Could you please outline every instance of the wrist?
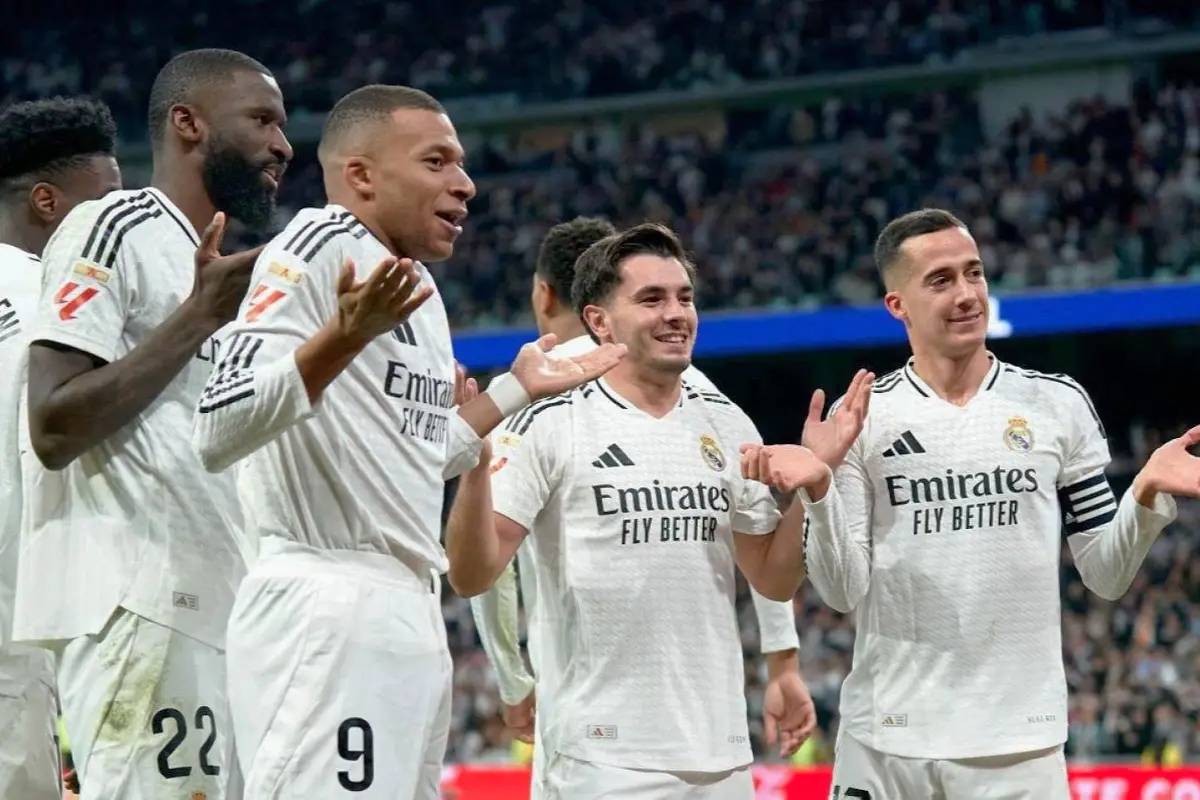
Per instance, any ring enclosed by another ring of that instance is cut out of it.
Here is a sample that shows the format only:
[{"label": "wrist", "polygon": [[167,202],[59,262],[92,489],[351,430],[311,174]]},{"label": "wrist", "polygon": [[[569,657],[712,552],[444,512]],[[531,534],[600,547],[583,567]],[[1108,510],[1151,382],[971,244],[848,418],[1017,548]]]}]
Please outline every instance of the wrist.
[{"label": "wrist", "polygon": [[508,418],[530,404],[531,398],[525,388],[515,376],[509,374],[492,381],[484,393],[495,405],[499,410],[501,418]]},{"label": "wrist", "polygon": [[1153,508],[1159,491],[1155,482],[1152,477],[1147,475],[1145,468],[1135,476],[1130,491],[1136,503],[1147,508]]},{"label": "wrist", "polygon": [[798,649],[792,648],[787,650],[779,651],[766,654],[769,680],[773,680],[784,674],[799,672]]},{"label": "wrist", "polygon": [[826,466],[822,476],[807,486],[803,487],[807,493],[811,502],[819,502],[825,497],[829,490],[832,482],[832,471]]},{"label": "wrist", "polygon": [[228,321],[223,319],[204,308],[202,303],[194,296],[190,296],[181,303],[178,312],[187,323],[189,330],[193,331],[201,340],[209,338],[216,334]]}]

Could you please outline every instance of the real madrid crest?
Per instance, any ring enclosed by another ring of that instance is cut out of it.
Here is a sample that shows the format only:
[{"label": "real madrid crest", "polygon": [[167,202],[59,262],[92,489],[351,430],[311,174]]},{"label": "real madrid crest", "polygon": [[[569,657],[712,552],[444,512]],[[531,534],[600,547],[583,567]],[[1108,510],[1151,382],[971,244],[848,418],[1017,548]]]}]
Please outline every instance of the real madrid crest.
[{"label": "real madrid crest", "polygon": [[708,435],[700,435],[700,448],[701,454],[707,465],[715,471],[720,472],[724,470],[726,465],[726,460],[724,455],[714,438]]},{"label": "real madrid crest", "polygon": [[1033,433],[1026,420],[1020,417],[1012,417],[1003,433],[1004,443],[1009,449],[1018,452],[1029,452],[1033,449],[1034,443]]}]

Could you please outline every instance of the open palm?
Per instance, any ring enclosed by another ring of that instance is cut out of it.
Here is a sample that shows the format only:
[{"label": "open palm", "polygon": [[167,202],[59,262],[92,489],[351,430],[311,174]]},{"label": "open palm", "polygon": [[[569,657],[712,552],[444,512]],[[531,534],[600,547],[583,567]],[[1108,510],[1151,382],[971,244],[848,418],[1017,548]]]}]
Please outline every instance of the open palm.
[{"label": "open palm", "polygon": [[874,374],[860,369],[852,381],[840,404],[822,421],[825,398],[823,390],[817,388],[812,397],[801,440],[803,446],[808,448],[831,469],[837,469],[862,430],[868,411]]},{"label": "open palm", "polygon": [[626,355],[625,345],[607,343],[584,355],[570,358],[553,356],[549,352],[557,342],[554,334],[547,334],[534,342],[528,343],[522,347],[512,365],[511,373],[520,383],[532,400],[553,396],[569,390],[601,376],[617,365]]},{"label": "open palm", "polygon": [[1195,426],[1179,437],[1169,441],[1154,451],[1143,468],[1141,474],[1151,482],[1157,492],[1178,497],[1200,497],[1200,459],[1190,453],[1189,449],[1200,443],[1200,426]]}]

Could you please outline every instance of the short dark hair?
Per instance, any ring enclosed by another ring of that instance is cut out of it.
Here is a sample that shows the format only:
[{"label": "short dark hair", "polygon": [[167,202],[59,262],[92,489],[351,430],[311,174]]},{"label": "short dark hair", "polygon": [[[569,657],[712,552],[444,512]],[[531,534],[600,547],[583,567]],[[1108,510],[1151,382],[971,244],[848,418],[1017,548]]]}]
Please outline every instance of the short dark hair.
[{"label": "short dark hair", "polygon": [[171,108],[179,104],[188,103],[196,90],[228,80],[235,72],[250,71],[273,77],[271,71],[258,61],[240,52],[226,49],[210,48],[187,51],[172,58],[159,72],[151,88],[148,113],[148,122],[151,145],[156,149],[163,144]]},{"label": "short dark hair", "polygon": [[677,235],[667,227],[658,223],[642,223],[627,230],[601,239],[587,248],[577,261],[571,292],[572,304],[576,312],[582,316],[585,307],[601,303],[608,299],[621,281],[621,267],[627,259],[640,255],[652,255],[679,260],[691,280],[695,282],[695,269]]},{"label": "short dark hair", "polygon": [[594,243],[617,233],[615,226],[607,220],[594,217],[577,217],[569,221],[557,224],[551,228],[541,242],[536,258],[535,271],[550,287],[563,303],[571,304],[571,295],[578,258]]},{"label": "short dark hair", "polygon": [[885,280],[890,272],[903,258],[901,247],[909,239],[954,228],[968,229],[965,223],[948,211],[934,208],[928,208],[904,214],[888,223],[878,236],[874,249],[874,259],[879,273]]},{"label": "short dark hair", "polygon": [[427,110],[437,113],[446,113],[443,105],[428,93],[408,86],[373,84],[355,89],[341,98],[330,111],[324,123],[318,154],[326,152],[329,147],[336,145],[340,138],[363,123],[386,121],[396,110],[407,109]]},{"label": "short dark hair", "polygon": [[64,170],[85,165],[86,160],[96,155],[114,155],[116,146],[116,127],[109,107],[98,99],[55,97],[48,99],[14,104],[0,113],[0,189],[8,190],[20,181],[45,180]]}]

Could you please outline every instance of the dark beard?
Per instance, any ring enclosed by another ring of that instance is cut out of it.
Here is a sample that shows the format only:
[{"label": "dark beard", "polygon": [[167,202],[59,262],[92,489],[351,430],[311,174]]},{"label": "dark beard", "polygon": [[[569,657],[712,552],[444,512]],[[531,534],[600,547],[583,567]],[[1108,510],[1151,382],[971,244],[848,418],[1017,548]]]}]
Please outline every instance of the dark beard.
[{"label": "dark beard", "polygon": [[262,169],[272,163],[274,159],[257,162],[249,160],[235,148],[216,138],[204,160],[202,175],[205,188],[215,207],[252,229],[261,230],[271,222],[275,206],[275,192],[263,183]]}]

